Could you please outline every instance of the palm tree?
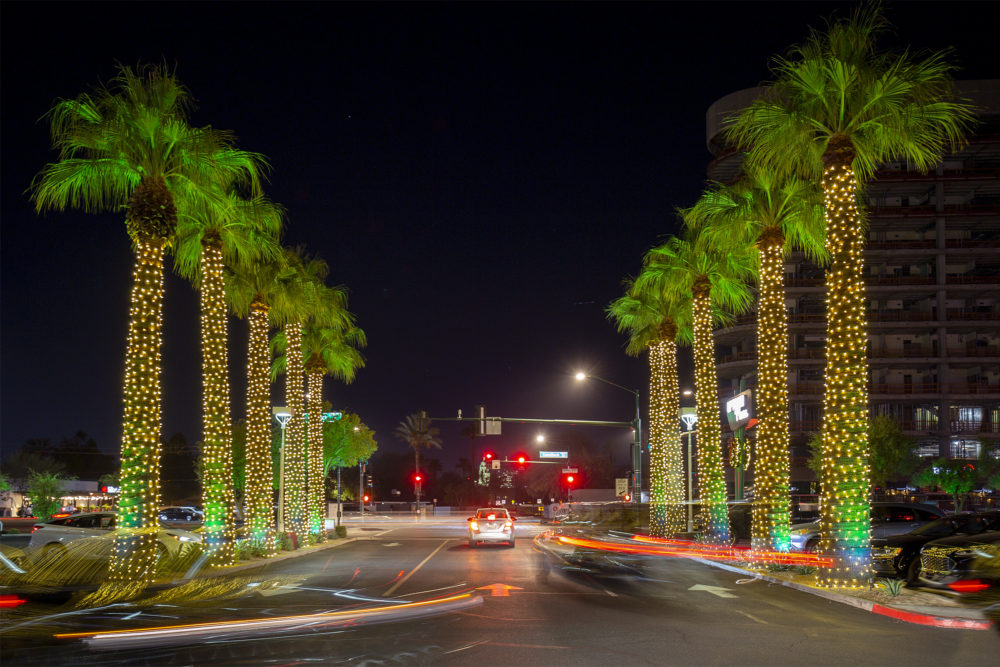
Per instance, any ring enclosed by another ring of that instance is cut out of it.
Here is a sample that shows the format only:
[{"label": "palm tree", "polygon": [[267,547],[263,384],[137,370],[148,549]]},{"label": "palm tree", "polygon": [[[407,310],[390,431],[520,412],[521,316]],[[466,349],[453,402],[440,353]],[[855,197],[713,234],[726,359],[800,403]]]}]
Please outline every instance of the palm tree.
[{"label": "palm tree", "polygon": [[304,359],[304,369],[308,380],[309,410],[308,428],[307,481],[310,531],[324,539],[325,499],[325,481],[327,469],[324,464],[323,448],[322,407],[322,385],[324,375],[330,375],[347,383],[353,382],[358,369],[363,368],[365,361],[358,348],[367,345],[365,332],[354,325],[355,317],[346,310],[346,289],[342,287],[326,288],[320,309],[323,314],[305,326],[302,337],[302,352]]},{"label": "palm tree", "polygon": [[[247,435],[246,452],[245,522],[251,537],[265,547],[266,553],[275,554],[271,441],[270,381],[271,359],[269,348],[269,336],[271,303],[277,303],[277,311],[288,311],[288,306],[282,303],[286,297],[295,293],[296,272],[288,266],[283,253],[276,258],[251,265],[233,265],[227,274],[226,287],[231,307],[238,316],[247,318],[249,326],[246,408]],[[281,215],[281,210],[276,204],[274,215]]]},{"label": "palm tree", "polygon": [[228,367],[227,305],[224,270],[226,266],[240,265],[249,266],[274,258],[281,252],[276,240],[280,232],[281,214],[263,195],[247,200],[231,191],[183,201],[179,218],[174,266],[179,274],[195,283],[201,295],[201,332],[203,387],[203,437],[201,459],[206,542],[217,564],[231,564],[234,559],[235,522],[233,482],[232,437]]},{"label": "palm tree", "polygon": [[[641,290],[660,290],[671,298],[681,299],[690,296],[695,375],[696,405],[698,428],[698,465],[700,494],[703,511],[707,515],[709,541],[721,544],[729,543],[728,497],[724,471],[718,381],[715,364],[713,323],[722,320],[725,313],[746,311],[752,302],[744,281],[751,271],[750,252],[737,252],[713,244],[707,236],[699,234],[690,229],[684,239],[673,237],[647,253],[638,282]],[[690,211],[681,211],[686,221],[690,217]]]},{"label": "palm tree", "polygon": [[629,336],[626,353],[635,356],[647,350],[649,354],[650,378],[649,431],[650,463],[650,534],[661,537],[684,531],[684,476],[679,414],[679,383],[677,371],[677,341],[679,336],[690,338],[690,323],[682,319],[690,310],[690,304],[685,308],[679,296],[671,298],[659,288],[659,282],[650,276],[640,282],[645,291],[638,288],[635,281],[626,282],[626,294],[613,301],[607,310],[608,317],[616,321],[619,332],[627,332]]},{"label": "palm tree", "polygon": [[824,258],[822,204],[818,190],[812,183],[794,177],[780,178],[773,172],[750,168],[736,185],[713,184],[702,196],[692,210],[692,222],[722,247],[727,243],[756,247],[758,288],[757,347],[758,351],[756,461],[754,465],[754,491],[751,542],[754,552],[788,551],[790,547],[790,502],[789,421],[787,380],[788,320],[785,303],[784,260],[787,251],[800,250],[814,262]]},{"label": "palm tree", "polygon": [[[434,447],[440,449],[442,444],[439,435],[439,429],[430,425],[430,420],[422,413],[409,415],[399,424],[394,432],[396,437],[406,442],[414,450],[415,458],[415,472],[420,473],[420,449]],[[422,482],[417,481],[415,485],[418,512],[422,487]]]},{"label": "palm tree", "polygon": [[290,283],[279,301],[272,305],[271,316],[282,326],[282,330],[272,338],[271,350],[280,354],[272,365],[272,378],[284,372],[286,379],[286,403],[291,415],[286,428],[284,486],[284,514],[299,543],[305,544],[308,534],[308,511],[305,415],[307,411],[302,349],[302,328],[320,307],[320,296],[328,269],[324,260],[308,256],[302,246],[285,252],[286,260],[296,275],[294,282]]},{"label": "palm tree", "polygon": [[877,51],[876,38],[888,27],[877,4],[860,7],[850,19],[833,21],[824,32],[813,32],[804,44],[792,48],[788,56],[777,58],[773,67],[776,79],[767,92],[733,120],[729,136],[748,150],[751,161],[780,173],[802,173],[822,184],[826,210],[826,248],[831,261],[826,275],[827,329],[823,436],[822,513],[823,548],[834,553],[837,563],[823,574],[820,582],[831,587],[865,587],[871,578],[867,422],[867,331],[863,257],[865,241],[864,216],[858,205],[863,189],[880,164],[890,159],[903,159],[923,171],[939,161],[945,149],[959,147],[973,119],[971,108],[954,96],[951,78],[952,69],[942,51],[919,59],[906,52],[898,54]]},{"label": "palm tree", "polygon": [[119,513],[109,576],[110,582],[141,582],[151,570],[155,552],[160,483],[159,469],[161,406],[161,348],[164,251],[174,240],[177,221],[176,198],[209,193],[220,177],[229,182],[248,182],[257,187],[257,157],[232,148],[230,135],[210,128],[191,128],[186,120],[190,94],[166,67],[121,67],[109,87],[103,85],[93,94],[57,102],[49,112],[53,145],[59,154],[58,161],[45,166],[31,186],[37,211],[77,208],[90,212],[125,209],[125,227],[132,241],[135,255],[125,366]]}]

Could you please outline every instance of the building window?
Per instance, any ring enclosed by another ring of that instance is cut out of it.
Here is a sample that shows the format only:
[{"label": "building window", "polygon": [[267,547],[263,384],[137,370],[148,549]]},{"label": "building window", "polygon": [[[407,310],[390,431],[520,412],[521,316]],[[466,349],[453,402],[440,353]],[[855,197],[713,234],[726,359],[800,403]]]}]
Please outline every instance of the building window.
[{"label": "building window", "polygon": [[975,439],[956,439],[951,440],[951,457],[954,459],[977,459],[981,451],[981,444],[979,440]]},{"label": "building window", "polygon": [[981,406],[959,406],[951,405],[950,412],[951,430],[955,432],[979,432],[982,424],[982,413],[983,411]]}]

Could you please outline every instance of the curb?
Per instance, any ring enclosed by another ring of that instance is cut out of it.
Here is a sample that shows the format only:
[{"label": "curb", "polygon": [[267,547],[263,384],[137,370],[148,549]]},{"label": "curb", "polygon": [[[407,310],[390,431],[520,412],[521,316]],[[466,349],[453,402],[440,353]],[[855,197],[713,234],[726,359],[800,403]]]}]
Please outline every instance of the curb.
[{"label": "curb", "polygon": [[783,579],[773,577],[730,565],[699,558],[691,558],[691,560],[710,566],[759,579],[820,597],[835,602],[848,605],[866,611],[914,624],[945,628],[987,630],[992,627],[992,620],[953,616],[943,616],[913,612],[903,609],[879,604],[872,601],[859,599],[848,595],[815,588]]}]

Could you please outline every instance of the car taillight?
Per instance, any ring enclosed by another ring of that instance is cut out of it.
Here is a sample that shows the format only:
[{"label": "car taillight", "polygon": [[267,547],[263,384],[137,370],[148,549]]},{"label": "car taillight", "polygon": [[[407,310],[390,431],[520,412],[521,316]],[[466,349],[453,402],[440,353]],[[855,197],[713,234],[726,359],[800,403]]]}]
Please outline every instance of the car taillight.
[{"label": "car taillight", "polygon": [[11,608],[25,604],[28,601],[15,595],[0,595],[0,608]]},{"label": "car taillight", "polygon": [[475,531],[479,531],[478,522],[474,520],[470,522],[470,526],[471,530]]},{"label": "car taillight", "polygon": [[39,525],[36,525],[32,527],[32,531],[31,532],[33,533],[43,527]]},{"label": "car taillight", "polygon": [[962,580],[950,583],[948,587],[959,593],[975,593],[981,591],[990,587],[990,584],[984,582],[978,579],[972,579],[970,580]]},{"label": "car taillight", "polygon": [[505,522],[505,528],[511,528],[513,524],[512,525],[512,521],[508,520],[506,521]]}]

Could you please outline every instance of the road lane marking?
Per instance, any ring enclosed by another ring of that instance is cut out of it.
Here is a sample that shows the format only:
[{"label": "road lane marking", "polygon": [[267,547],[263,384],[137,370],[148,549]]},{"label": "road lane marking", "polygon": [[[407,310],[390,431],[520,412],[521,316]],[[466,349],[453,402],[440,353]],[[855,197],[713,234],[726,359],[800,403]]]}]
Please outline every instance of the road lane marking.
[{"label": "road lane marking", "polygon": [[443,541],[439,546],[404,577],[398,581],[383,594],[385,596],[389,596],[400,586],[404,583],[426,563],[452,540],[448,539]]},{"label": "road lane marking", "polygon": [[735,611],[760,624],[768,625],[769,623],[760,619],[753,615],[744,611],[736,609]]},{"label": "road lane marking", "polygon": [[728,592],[732,589],[721,587],[697,584],[689,588],[688,590],[708,592],[719,597],[726,598],[737,598],[738,596]]},{"label": "road lane marking", "polygon": [[514,647],[521,648],[548,649],[558,649],[562,650],[569,649],[569,646],[551,645],[522,644],[514,643],[510,643],[492,642],[492,641],[488,643],[492,646]]}]

